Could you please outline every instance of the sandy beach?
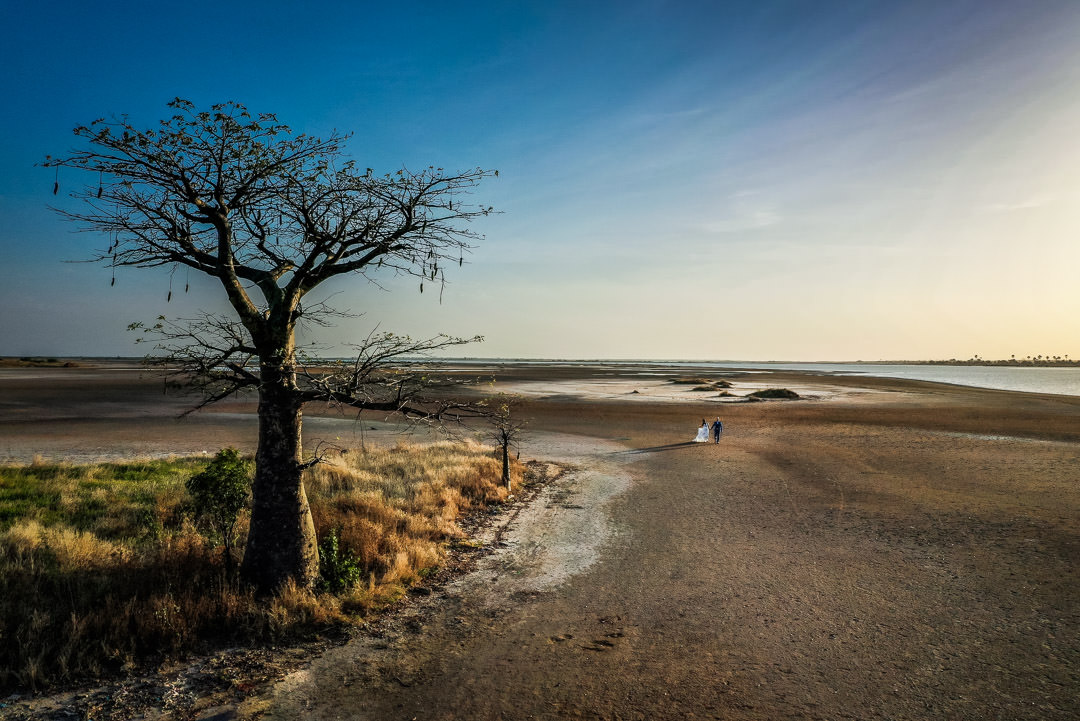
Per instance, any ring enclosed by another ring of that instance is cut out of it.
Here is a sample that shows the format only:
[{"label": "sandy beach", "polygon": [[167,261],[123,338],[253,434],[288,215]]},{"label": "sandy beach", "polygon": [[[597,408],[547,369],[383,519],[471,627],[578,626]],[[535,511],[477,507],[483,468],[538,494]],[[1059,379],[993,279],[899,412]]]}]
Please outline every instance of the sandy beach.
[{"label": "sandy beach", "polygon": [[[308,660],[275,684],[168,713],[160,718],[597,719],[1073,719],[1080,713],[1080,399],[871,378],[838,378],[788,372],[742,374],[677,370],[676,376],[728,377],[738,396],[759,387],[792,387],[807,400],[733,403],[639,371],[529,366],[498,367],[496,389],[524,394],[530,423],[521,457],[557,460],[572,469],[516,514],[475,570],[404,604],[380,630]],[[177,421],[184,400],[163,396],[161,381],[132,368],[12,370],[0,378],[0,457],[22,463],[39,454],[49,459],[211,452],[228,443],[250,450],[255,425],[250,403],[241,400]],[[392,443],[397,431],[377,418],[326,417],[313,408],[304,421],[310,444],[318,436]],[[720,444],[690,444],[700,419],[721,415],[726,428]]]}]

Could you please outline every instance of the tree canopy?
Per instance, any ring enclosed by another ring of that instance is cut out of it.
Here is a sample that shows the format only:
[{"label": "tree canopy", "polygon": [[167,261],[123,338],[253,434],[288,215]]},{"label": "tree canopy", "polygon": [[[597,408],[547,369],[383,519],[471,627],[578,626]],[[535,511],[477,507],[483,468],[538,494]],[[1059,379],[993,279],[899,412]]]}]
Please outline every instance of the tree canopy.
[{"label": "tree canopy", "polygon": [[[260,383],[252,364],[267,353],[278,356],[282,330],[292,331],[300,321],[324,326],[350,312],[321,302],[303,302],[308,293],[330,278],[354,273],[372,282],[379,273],[408,274],[430,283],[444,282],[446,267],[460,266],[478,236],[467,223],[494,210],[468,202],[471,189],[494,172],[477,168],[454,174],[433,166],[416,172],[403,169],[380,175],[348,158],[343,146],[350,136],[334,133],[327,140],[295,133],[272,114],[251,114],[243,105],[229,101],[199,112],[191,102],[177,98],[168,104],[174,113],[151,130],[138,128],[125,116],[98,119],[73,131],[90,146],[62,158],[47,158],[45,165],[79,168],[95,174],[98,182],[71,194],[84,202],[80,210],[58,210],[85,230],[103,232],[112,242],[92,258],[115,267],[185,266],[220,280],[235,315],[204,314],[198,317],[136,324],[161,341],[159,358],[187,376],[204,394],[204,404]],[[355,345],[357,361],[302,375],[302,401],[324,400],[389,411],[416,393],[416,379],[390,385],[374,371],[391,358],[410,356],[481,339],[441,336],[417,341],[389,333],[374,333]],[[302,371],[309,359],[297,357]]]}]

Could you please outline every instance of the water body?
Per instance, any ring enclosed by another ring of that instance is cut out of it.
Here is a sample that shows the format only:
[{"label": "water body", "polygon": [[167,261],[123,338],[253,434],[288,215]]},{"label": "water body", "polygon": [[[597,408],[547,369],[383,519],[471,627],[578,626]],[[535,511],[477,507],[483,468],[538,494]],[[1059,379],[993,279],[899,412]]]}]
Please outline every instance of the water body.
[{"label": "water body", "polygon": [[1002,390],[1080,396],[1080,368],[1057,368],[990,366],[956,366],[888,364],[830,363],[714,363],[701,366],[724,368],[793,370],[843,376],[858,375],[909,379]]}]

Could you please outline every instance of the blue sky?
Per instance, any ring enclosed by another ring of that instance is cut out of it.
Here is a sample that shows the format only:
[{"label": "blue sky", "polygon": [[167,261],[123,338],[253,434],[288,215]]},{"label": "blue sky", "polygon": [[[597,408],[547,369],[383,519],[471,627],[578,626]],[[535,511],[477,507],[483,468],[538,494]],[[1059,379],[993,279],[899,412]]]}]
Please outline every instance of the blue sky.
[{"label": "blue sky", "polygon": [[[0,354],[129,355],[141,352],[124,329],[132,321],[221,307],[221,292],[199,277],[167,304],[168,275],[152,271],[123,270],[112,288],[108,268],[71,263],[107,241],[74,230],[49,211],[53,173],[34,164],[74,148],[73,126],[121,112],[149,125],[166,114],[165,102],[178,95],[204,105],[232,98],[311,134],[351,131],[350,151],[360,164],[389,172],[399,167],[498,168],[501,176],[482,185],[476,198],[503,211],[476,227],[487,237],[439,297],[389,278],[383,291],[356,282],[335,287],[335,302],[365,315],[310,338],[342,349],[375,326],[420,336],[443,332],[488,338],[465,353],[481,356],[832,360],[1068,354],[1080,357],[1080,305],[1073,277],[1080,261],[1080,2],[786,2],[284,3],[53,3],[41,6],[0,0],[0,63],[4,108],[0,113]],[[84,181],[73,174],[59,178],[66,189]]]}]

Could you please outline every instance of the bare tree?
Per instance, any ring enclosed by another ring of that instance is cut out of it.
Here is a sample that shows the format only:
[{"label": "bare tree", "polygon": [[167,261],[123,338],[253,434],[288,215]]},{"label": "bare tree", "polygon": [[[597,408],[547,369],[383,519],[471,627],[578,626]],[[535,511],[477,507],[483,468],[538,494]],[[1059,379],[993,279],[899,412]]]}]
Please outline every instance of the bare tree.
[{"label": "bare tree", "polygon": [[304,305],[305,296],[326,281],[351,274],[371,281],[377,273],[405,274],[429,283],[442,282],[446,267],[460,265],[476,234],[467,224],[493,210],[467,202],[470,190],[492,173],[479,168],[455,173],[432,167],[377,176],[346,158],[342,146],[347,137],[336,133],[325,139],[294,133],[270,114],[253,115],[232,101],[199,111],[187,100],[169,102],[173,114],[153,128],[136,128],[126,116],[98,120],[73,132],[89,146],[61,158],[47,158],[44,165],[89,170],[97,183],[72,194],[83,201],[82,210],[58,210],[85,229],[106,234],[112,243],[92,259],[114,266],[190,268],[217,279],[225,290],[232,314],[160,322],[148,328],[162,339],[162,360],[202,392],[202,406],[248,387],[258,388],[259,433],[250,531],[241,574],[263,592],[274,590],[289,580],[310,587],[318,573],[317,546],[301,474],[307,465],[300,442],[303,404],[319,400],[365,409],[398,412],[412,418],[439,418],[454,411],[455,404],[426,394],[434,384],[422,375],[388,367],[395,361],[470,341],[443,336],[419,342],[389,334],[373,335],[359,346],[356,362],[317,366],[297,353],[295,332],[302,321],[326,324],[339,312],[322,304]]},{"label": "bare tree", "polygon": [[519,416],[522,400],[519,396],[507,394],[498,394],[486,400],[486,409],[484,414],[490,426],[490,435],[501,452],[502,466],[502,480],[510,491],[511,484],[509,464],[509,448],[518,442],[527,423]]}]

